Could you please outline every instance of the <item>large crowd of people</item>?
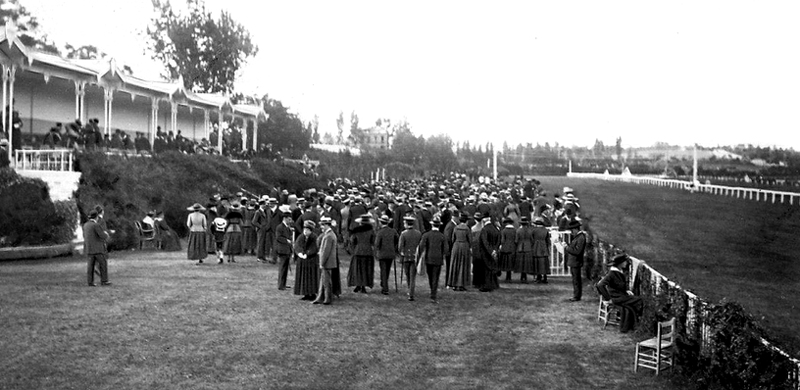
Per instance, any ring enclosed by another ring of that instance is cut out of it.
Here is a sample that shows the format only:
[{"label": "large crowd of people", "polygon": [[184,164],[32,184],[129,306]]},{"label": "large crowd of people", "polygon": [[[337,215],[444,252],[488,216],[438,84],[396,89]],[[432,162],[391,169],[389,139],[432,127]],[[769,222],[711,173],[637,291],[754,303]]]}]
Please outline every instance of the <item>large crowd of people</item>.
[{"label": "large crowd of people", "polygon": [[[519,274],[519,283],[547,283],[550,272],[551,230],[571,231],[570,240],[562,242],[573,279],[573,301],[581,300],[583,255],[589,243],[583,231],[579,201],[571,188],[564,187],[563,193],[549,196],[535,179],[496,183],[488,179],[473,181],[463,175],[453,174],[424,180],[355,182],[341,178],[330,182],[327,188],[301,191],[276,190],[257,197],[251,194],[215,195],[206,202],[192,205],[186,223],[190,232],[187,251],[188,258],[202,265],[210,256],[218,264],[235,263],[237,256],[252,255],[260,262],[278,265],[277,289],[285,291],[291,261],[295,263],[293,293],[315,303],[331,304],[331,296],[340,296],[344,282],[355,293],[367,293],[376,287],[376,269],[380,294],[390,294],[392,268],[397,291],[397,270],[409,301],[414,301],[417,275],[427,275],[431,302],[438,302],[442,273],[444,287],[460,293],[472,287],[483,293],[499,289],[503,272],[503,283],[512,283],[513,274]],[[351,262],[343,282],[340,273],[340,253],[349,253]]]}]

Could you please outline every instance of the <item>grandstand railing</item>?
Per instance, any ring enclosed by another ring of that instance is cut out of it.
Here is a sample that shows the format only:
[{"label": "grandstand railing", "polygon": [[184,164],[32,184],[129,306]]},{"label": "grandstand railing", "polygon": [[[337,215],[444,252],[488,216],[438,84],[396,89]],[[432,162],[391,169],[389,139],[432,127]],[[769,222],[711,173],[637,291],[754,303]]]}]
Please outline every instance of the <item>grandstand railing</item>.
[{"label": "grandstand railing", "polygon": [[[643,275],[649,275],[650,279],[647,284],[651,289],[650,293],[654,296],[659,297],[677,293],[683,295],[688,303],[686,313],[686,322],[678,329],[685,336],[692,337],[687,334],[687,329],[699,329],[701,350],[707,346],[711,337],[710,330],[704,322],[705,312],[708,302],[678,285],[640,259],[630,256],[630,272],[628,273],[630,289],[634,290],[635,286],[645,285]],[[762,337],[758,338],[767,347],[790,362],[793,368],[789,373],[790,389],[800,390],[800,359],[791,356]],[[595,262],[600,262],[604,267],[608,265],[613,256],[617,252],[613,244],[595,238],[593,253]],[[650,272],[641,272],[645,270]]]},{"label": "grandstand railing", "polygon": [[743,187],[736,187],[708,184],[694,183],[687,181],[652,177],[621,175],[616,175],[593,173],[580,173],[570,172],[566,176],[576,178],[586,178],[642,184],[647,184],[666,187],[683,189],[693,191],[734,197],[759,201],[770,201],[774,203],[778,202],[782,204],[788,202],[790,205],[795,204],[795,199],[797,199],[797,204],[800,204],[800,193]]},{"label": "grandstand railing", "polygon": [[14,162],[14,168],[20,170],[62,171],[74,172],[74,159],[73,150],[69,149],[54,149],[32,150],[21,149],[15,151]]},{"label": "grandstand railing", "polygon": [[550,248],[550,276],[570,276],[569,270],[566,264],[566,258],[563,244],[569,244],[571,237],[571,233],[568,231],[558,231],[557,228],[549,228],[551,245]]}]

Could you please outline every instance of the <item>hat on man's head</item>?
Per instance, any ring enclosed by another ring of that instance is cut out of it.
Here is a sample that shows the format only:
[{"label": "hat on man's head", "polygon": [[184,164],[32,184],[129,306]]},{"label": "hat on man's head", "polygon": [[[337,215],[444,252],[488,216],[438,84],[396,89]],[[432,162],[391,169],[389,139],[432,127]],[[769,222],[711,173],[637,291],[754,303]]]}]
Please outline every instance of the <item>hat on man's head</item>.
[{"label": "hat on man's head", "polygon": [[414,217],[410,216],[405,216],[404,218],[403,216],[403,221],[407,224],[413,224],[417,221],[416,220]]},{"label": "hat on man's head", "polygon": [[390,220],[390,219],[387,214],[383,214],[379,219],[379,221],[383,224],[389,224]]},{"label": "hat on man's head", "polygon": [[469,218],[466,214],[462,214],[461,216],[460,214],[459,221],[461,223],[465,223],[467,222]]},{"label": "hat on man's head", "polygon": [[201,211],[206,209],[201,205],[202,204],[196,203],[195,204],[188,208],[187,209],[187,210],[192,211]]},{"label": "hat on man's head", "polygon": [[572,219],[569,223],[568,222],[567,229],[576,229],[581,227],[581,225],[582,225],[580,220],[576,218],[577,219]]},{"label": "hat on man's head", "polygon": [[480,212],[476,212],[473,217],[475,220],[479,220],[483,219],[483,214]]},{"label": "hat on man's head", "polygon": [[528,225],[530,223],[530,219],[526,216],[522,216],[520,219],[520,224],[523,225]]},{"label": "hat on man's head", "polygon": [[281,213],[281,217],[284,218],[288,217],[292,217],[292,213],[289,211],[285,211]]},{"label": "hat on man's head", "polygon": [[439,217],[434,217],[431,223],[432,223],[432,226],[437,227],[441,226],[441,221]]},{"label": "hat on man's head", "polygon": [[331,217],[323,216],[320,219],[319,224],[322,225],[330,225],[332,221]]},{"label": "hat on man's head", "polygon": [[370,214],[364,214],[359,217],[359,222],[362,224],[372,224],[372,215]]},{"label": "hat on man's head", "polygon": [[613,257],[612,262],[614,266],[618,266],[624,262],[629,260],[629,256],[625,253],[621,253]]},{"label": "hat on man's head", "polygon": [[308,228],[313,230],[316,226],[316,223],[312,220],[306,220],[305,222],[304,220],[303,226],[304,228]]},{"label": "hat on man's head", "polygon": [[94,219],[98,217],[98,212],[94,209],[93,209],[89,212],[88,217],[90,219]]}]

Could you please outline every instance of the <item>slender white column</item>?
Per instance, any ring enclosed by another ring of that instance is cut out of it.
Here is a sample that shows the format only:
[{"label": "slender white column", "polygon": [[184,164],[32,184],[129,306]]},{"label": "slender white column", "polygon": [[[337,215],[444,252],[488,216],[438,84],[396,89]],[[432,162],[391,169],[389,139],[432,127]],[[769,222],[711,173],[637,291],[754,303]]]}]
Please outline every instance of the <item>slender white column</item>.
[{"label": "slender white column", "polygon": [[153,97],[151,100],[151,124],[150,128],[149,137],[151,147],[151,151],[152,151],[156,134],[158,119],[157,121],[158,115],[158,110],[159,102],[158,98]]},{"label": "slender white column", "polygon": [[178,107],[178,103],[173,101],[170,102],[171,106],[170,129],[170,131],[172,131],[174,135],[177,135],[177,121]]},{"label": "slender white column", "polygon": [[203,138],[205,138],[209,143],[210,145],[211,140],[209,139],[210,135],[210,124],[209,111],[206,109],[204,109],[204,119],[203,117],[204,123],[203,127],[204,131],[204,135]]},{"label": "slender white column", "polygon": [[[2,78],[3,83],[2,100],[2,115],[2,122],[3,124],[7,123],[6,118],[7,114],[6,107],[8,104],[7,96],[8,90],[7,92],[8,82],[8,68],[6,65],[2,65],[2,73],[3,71]],[[0,129],[0,131],[5,131],[5,129]]]},{"label": "slender white column", "polygon": [[[13,114],[14,92],[14,84],[15,78],[16,66],[12,65],[9,70],[8,78],[9,88],[9,94],[7,104],[10,108],[6,114],[7,131],[9,144],[8,151],[8,157],[10,162],[15,166],[16,162],[13,158],[12,152],[13,146],[13,134],[12,130],[13,126]],[[6,112],[5,107],[3,107],[4,114]]]},{"label": "slender white column", "polygon": [[218,113],[218,127],[217,132],[218,130],[217,138],[218,150],[221,155],[222,155],[223,151],[222,152],[223,142],[223,114],[221,110],[219,110]]}]

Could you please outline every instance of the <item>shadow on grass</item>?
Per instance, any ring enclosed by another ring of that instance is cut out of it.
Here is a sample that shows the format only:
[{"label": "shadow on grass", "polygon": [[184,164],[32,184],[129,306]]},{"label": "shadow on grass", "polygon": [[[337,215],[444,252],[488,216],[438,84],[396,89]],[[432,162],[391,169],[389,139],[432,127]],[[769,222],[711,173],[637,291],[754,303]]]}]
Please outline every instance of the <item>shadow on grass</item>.
[{"label": "shadow on grass", "polygon": [[0,263],[0,323],[5,333],[0,345],[0,388],[158,388],[181,389],[214,388],[401,388],[405,389],[524,388],[574,389],[579,388],[687,388],[649,374],[632,372],[634,340],[611,329],[603,330],[596,321],[594,296],[578,303],[564,302],[570,295],[570,281],[553,278],[551,285],[506,283],[492,293],[440,291],[440,304],[427,301],[427,280],[418,279],[417,302],[406,301],[404,286],[395,294],[393,281],[390,295],[345,293],[330,306],[312,305],[289,292],[276,290],[277,266],[257,263],[252,257],[243,257],[235,264],[195,266],[180,253],[112,253],[109,266],[113,287],[85,288],[85,262],[80,258],[38,262]]}]

